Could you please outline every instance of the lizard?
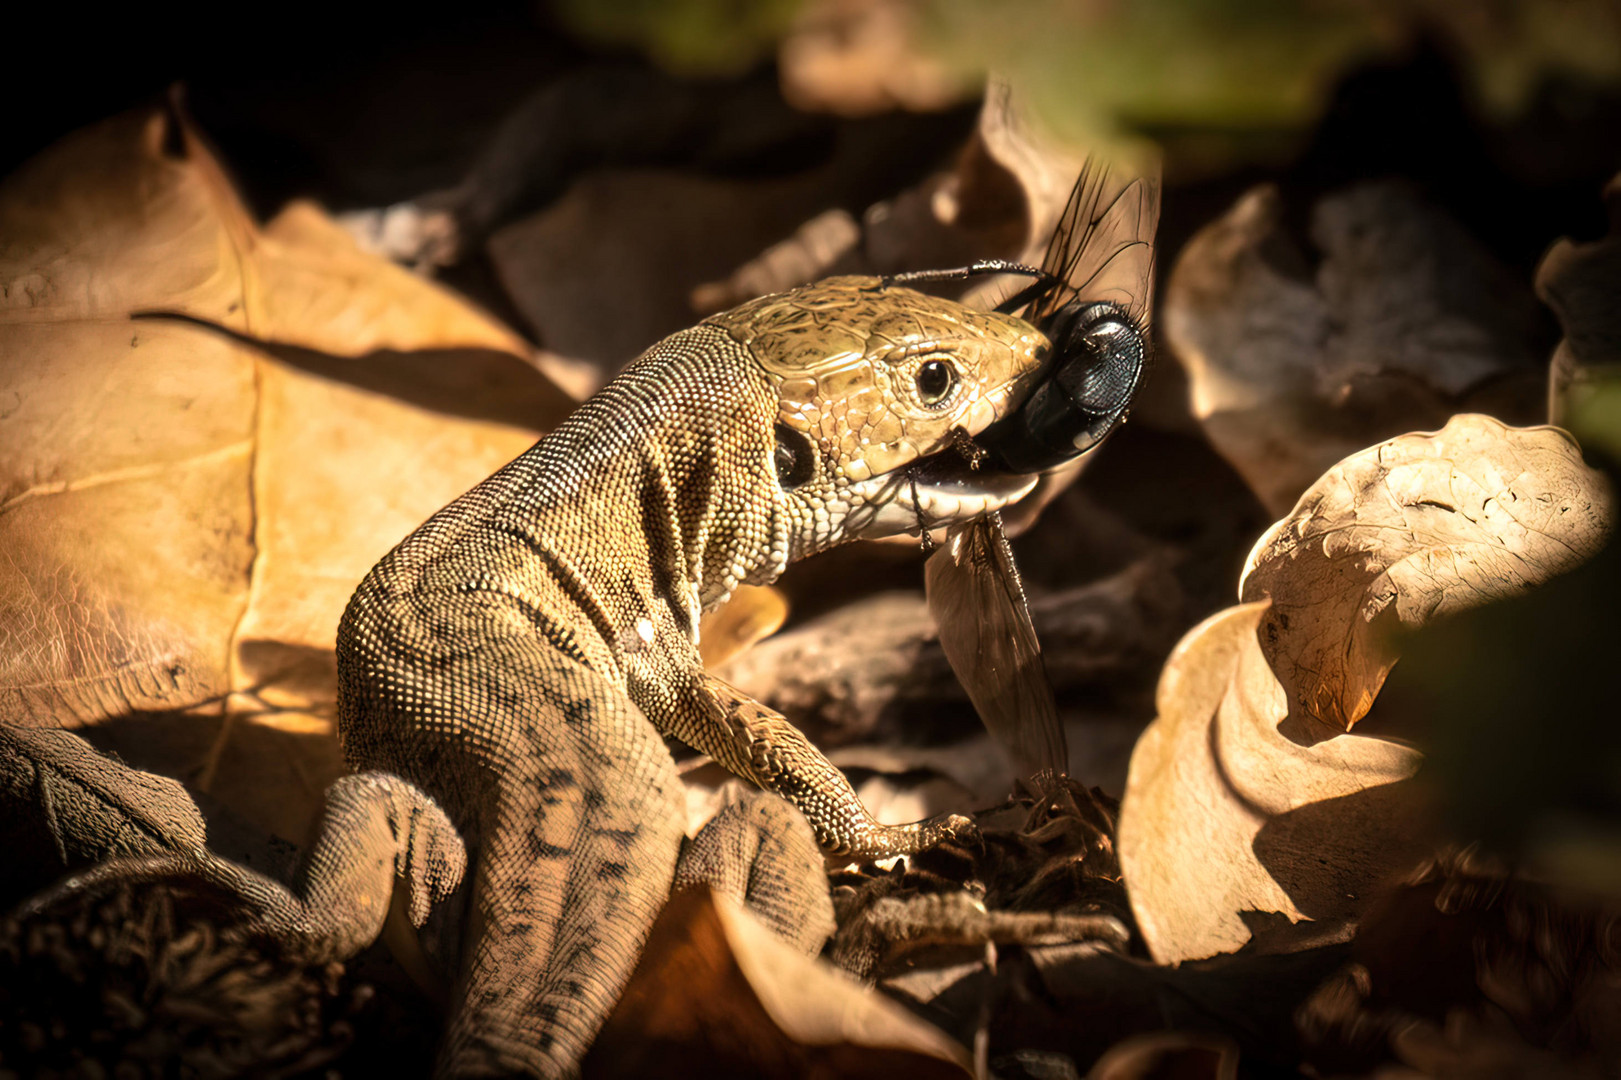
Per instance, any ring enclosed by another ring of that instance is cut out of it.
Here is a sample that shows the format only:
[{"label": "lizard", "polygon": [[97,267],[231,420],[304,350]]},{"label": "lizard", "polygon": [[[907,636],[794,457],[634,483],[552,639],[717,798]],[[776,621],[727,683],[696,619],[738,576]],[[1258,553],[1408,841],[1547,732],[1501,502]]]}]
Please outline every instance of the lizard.
[{"label": "lizard", "polygon": [[[441,1075],[572,1075],[630,976],[654,920],[674,885],[727,877],[733,895],[761,884],[782,894],[757,906],[775,928],[813,952],[827,935],[805,911],[830,908],[821,870],[793,846],[797,828],[833,857],[899,856],[975,835],[969,819],[956,813],[898,827],[878,824],[841,773],[786,719],[705,671],[698,652],[699,620],[741,585],[773,582],[791,562],[846,542],[947,526],[1011,505],[1035,487],[1036,476],[970,467],[959,447],[1023,401],[1053,348],[1042,332],[1015,316],[970,308],[879,278],[848,275],[753,300],[658,342],[529,450],[433,516],[378,563],[356,590],[337,628],[338,737],[351,772],[329,788],[319,833],[293,890],[202,851],[104,865],[66,881],[56,894],[122,875],[199,874],[240,894],[266,925],[314,959],[345,959],[379,935],[394,888],[416,927],[439,915],[446,923],[424,941],[455,978],[437,1069]],[[764,803],[685,842],[683,793],[666,737],[678,738],[800,811],[790,819]]]},{"label": "lizard", "polygon": [[405,776],[437,800],[477,854],[459,981],[440,1062],[442,1072],[568,1073],[585,1050],[627,979],[674,876],[682,833],[681,789],[663,736],[674,736],[800,809],[826,852],[871,857],[908,854],[973,831],[960,814],[902,826],[878,825],[841,774],[787,720],[705,672],[697,650],[700,618],[743,583],[769,584],[793,561],[847,541],[915,531],[992,512],[1030,492],[1036,477],[971,470],[953,447],[1015,408],[1052,346],[1032,325],[869,277],[838,277],[745,303],[657,343],[532,449],[430,519],[383,560],[358,588],[338,628],[339,736],[351,766]]}]

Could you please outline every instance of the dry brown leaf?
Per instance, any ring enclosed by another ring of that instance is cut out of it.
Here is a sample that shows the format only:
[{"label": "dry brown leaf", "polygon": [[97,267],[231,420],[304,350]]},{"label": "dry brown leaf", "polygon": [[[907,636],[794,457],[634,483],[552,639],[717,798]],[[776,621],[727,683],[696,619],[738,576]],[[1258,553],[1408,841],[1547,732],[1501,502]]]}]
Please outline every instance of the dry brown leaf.
[{"label": "dry brown leaf", "polygon": [[1579,565],[1603,547],[1614,513],[1612,497],[1602,475],[1584,465],[1575,440],[1558,428],[1515,429],[1483,415],[1459,415],[1438,432],[1407,434],[1351,456],[1327,472],[1302,498],[1290,515],[1267,532],[1252,550],[1240,580],[1240,597],[1245,603],[1270,597],[1273,607],[1260,621],[1261,646],[1286,692],[1293,731],[1325,736],[1348,730],[1367,712],[1397,657],[1388,636],[1394,628],[1414,629],[1433,619],[1520,593]]},{"label": "dry brown leaf", "polygon": [[788,603],[781,591],[773,587],[742,585],[737,588],[724,606],[704,617],[701,622],[699,652],[707,668],[716,668],[780,629],[788,614]]},{"label": "dry brown leaf", "polygon": [[122,709],[186,705],[227,691],[230,639],[246,602],[253,530],[250,477],[255,403],[254,360],[227,339],[185,325],[132,323],[130,312],[160,306],[241,331],[247,328],[237,256],[245,240],[245,218],[212,162],[180,161],[167,118],[147,113],[122,117],[65,141],[12,175],[0,191],[0,369],[6,408],[0,478],[0,539],[9,556],[0,567],[0,717],[40,727],[91,721]]},{"label": "dry brown leaf", "polygon": [[1422,755],[1403,745],[1343,733],[1370,705],[1396,656],[1386,633],[1529,588],[1597,551],[1609,526],[1610,497],[1600,475],[1584,467],[1574,442],[1557,428],[1510,429],[1486,417],[1462,416],[1437,433],[1403,436],[1354,455],[1327,473],[1255,547],[1243,580],[1243,602],[1190,631],[1166,662],[1157,697],[1158,717],[1137,743],[1123,802],[1119,838],[1122,868],[1140,928],[1155,959],[1172,963],[1237,949],[1269,925],[1284,930],[1305,917],[1331,924],[1356,918],[1375,886],[1414,865],[1430,847],[1417,796],[1403,781],[1416,771]]},{"label": "dry brown leaf", "polygon": [[1189,378],[1191,409],[1210,440],[1274,514],[1285,514],[1304,489],[1334,462],[1382,438],[1439,425],[1457,411],[1487,411],[1518,423],[1541,420],[1542,357],[1535,348],[1537,311],[1532,295],[1451,219],[1399,184],[1369,184],[1332,193],[1312,207],[1309,239],[1291,235],[1282,198],[1271,185],[1254,188],[1187,242],[1168,277],[1162,323],[1166,340]]},{"label": "dry brown leaf", "polygon": [[972,1074],[968,1056],[961,1046],[877,993],[821,962],[801,955],[744,911],[702,886],[676,894],[660,915],[632,980],[583,1065],[586,1076],[696,1075],[907,1077],[964,1077]]},{"label": "dry brown leaf", "polygon": [[[534,370],[523,341],[452,294],[359,250],[317,208],[295,203],[263,231],[252,221],[202,141],[172,112],[145,109],[71,135],[0,184],[0,457],[0,539],[10,555],[0,567],[0,720],[39,726],[82,726],[135,709],[180,709],[251,689],[265,705],[317,712],[261,715],[250,727],[280,725],[300,791],[289,792],[281,770],[261,769],[263,748],[242,755],[216,740],[201,779],[214,779],[222,795],[267,827],[294,836],[339,760],[329,739],[333,637],[343,605],[367,568],[427,516],[528,446],[574,404]],[[201,766],[194,740],[180,736],[168,760],[161,741],[142,740],[141,766],[193,778]],[[238,724],[231,737],[261,744]]]}]

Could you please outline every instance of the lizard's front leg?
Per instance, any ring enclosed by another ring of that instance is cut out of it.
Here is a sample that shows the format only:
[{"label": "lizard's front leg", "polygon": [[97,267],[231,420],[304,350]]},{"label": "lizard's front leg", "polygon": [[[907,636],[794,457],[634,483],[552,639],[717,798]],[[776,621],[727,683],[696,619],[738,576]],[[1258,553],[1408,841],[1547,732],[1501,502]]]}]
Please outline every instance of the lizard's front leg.
[{"label": "lizard's front leg", "polygon": [[698,686],[692,714],[676,733],[735,773],[788,800],[806,816],[820,845],[830,854],[877,858],[916,853],[946,840],[975,841],[979,834],[967,816],[949,814],[906,825],[886,826],[872,817],[842,772],[824,757],[789,720],[706,672],[697,676]]}]

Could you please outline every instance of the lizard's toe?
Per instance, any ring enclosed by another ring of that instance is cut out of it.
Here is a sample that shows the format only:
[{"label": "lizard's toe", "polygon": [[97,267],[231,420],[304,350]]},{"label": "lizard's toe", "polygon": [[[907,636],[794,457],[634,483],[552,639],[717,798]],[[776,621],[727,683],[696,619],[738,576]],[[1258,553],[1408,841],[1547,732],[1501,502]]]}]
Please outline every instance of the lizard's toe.
[{"label": "lizard's toe", "polygon": [[963,846],[978,848],[982,846],[981,834],[973,821],[966,816],[959,814],[945,814],[930,820],[926,829],[927,842],[924,846],[928,848],[947,841]]}]

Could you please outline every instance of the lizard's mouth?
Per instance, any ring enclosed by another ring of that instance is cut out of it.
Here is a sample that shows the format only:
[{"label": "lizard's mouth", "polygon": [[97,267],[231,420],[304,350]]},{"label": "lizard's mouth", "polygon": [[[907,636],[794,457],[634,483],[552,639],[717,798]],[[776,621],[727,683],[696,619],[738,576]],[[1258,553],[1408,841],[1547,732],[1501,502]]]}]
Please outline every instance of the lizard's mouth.
[{"label": "lizard's mouth", "polygon": [[1037,484],[1039,475],[1015,473],[986,463],[976,463],[973,448],[948,447],[884,476],[866,482],[875,489],[864,501],[872,513],[859,532],[869,538],[924,531],[961,522],[1002,509],[1027,495]]},{"label": "lizard's mouth", "polygon": [[1036,474],[1020,474],[979,461],[953,448],[920,459],[907,470],[908,493],[918,529],[927,529],[967,520],[998,510],[1017,501],[1033,489],[1040,477]]}]

